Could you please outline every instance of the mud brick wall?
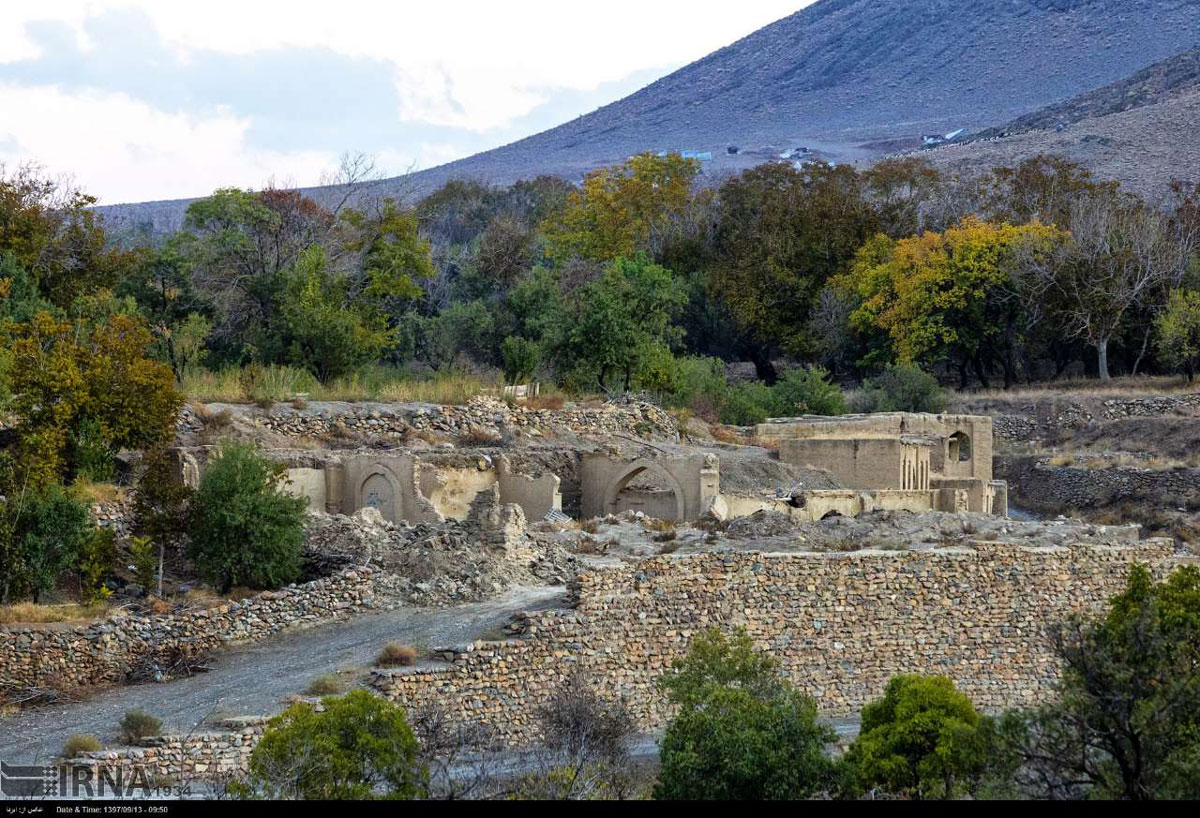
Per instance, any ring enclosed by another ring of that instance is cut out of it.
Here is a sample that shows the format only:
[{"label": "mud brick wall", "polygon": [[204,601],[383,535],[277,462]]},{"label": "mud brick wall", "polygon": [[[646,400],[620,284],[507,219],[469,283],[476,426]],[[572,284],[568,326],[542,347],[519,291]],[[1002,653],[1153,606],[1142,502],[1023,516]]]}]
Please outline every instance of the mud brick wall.
[{"label": "mud brick wall", "polygon": [[1059,668],[1047,641],[1047,627],[1074,613],[1095,613],[1124,586],[1131,562],[1142,562],[1161,575],[1174,563],[1170,541],[1153,540],[1119,547],[1034,547],[978,543],[972,547],[930,551],[797,554],[715,554],[660,557],[581,576],[577,610],[528,614],[521,639],[480,643],[441,654],[449,666],[374,671],[372,684],[378,692],[408,708],[436,706],[459,720],[490,725],[513,746],[537,742],[537,708],[576,670],[604,696],[624,700],[644,730],[662,727],[671,714],[655,680],[685,651],[692,636],[703,629],[745,627],[759,647],[776,657],[793,685],[814,697],[823,713],[852,713],[880,694],[891,675],[904,672],[947,675],[985,710],[1033,704],[1051,693]]},{"label": "mud brick wall", "polygon": [[145,617],[117,615],[97,623],[67,627],[0,627],[0,689],[38,687],[68,690],[85,686],[121,683],[133,665],[148,657],[166,657],[178,651],[197,656],[232,641],[246,641],[262,638],[288,627],[330,621],[372,604],[372,570],[361,566],[329,577],[213,607]]}]

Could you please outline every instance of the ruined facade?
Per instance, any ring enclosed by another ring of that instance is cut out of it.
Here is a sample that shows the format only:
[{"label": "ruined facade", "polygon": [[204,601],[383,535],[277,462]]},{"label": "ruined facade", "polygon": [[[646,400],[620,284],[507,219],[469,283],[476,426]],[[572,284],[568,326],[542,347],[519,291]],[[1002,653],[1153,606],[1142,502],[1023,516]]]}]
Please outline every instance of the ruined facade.
[{"label": "ruined facade", "polygon": [[992,419],[984,416],[914,413],[877,413],[833,417],[813,416],[771,419],[755,428],[758,438],[779,441],[779,458],[788,463],[827,470],[849,491],[835,494],[812,492],[813,509],[825,508],[842,513],[893,507],[917,511],[964,511],[1007,515],[1007,484],[992,479]]}]

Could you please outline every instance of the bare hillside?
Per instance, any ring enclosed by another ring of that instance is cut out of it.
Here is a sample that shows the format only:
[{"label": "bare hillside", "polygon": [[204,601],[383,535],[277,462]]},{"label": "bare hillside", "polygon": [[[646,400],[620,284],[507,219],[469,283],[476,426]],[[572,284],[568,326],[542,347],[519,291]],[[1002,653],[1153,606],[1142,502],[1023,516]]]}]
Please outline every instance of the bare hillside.
[{"label": "bare hillside", "polygon": [[[499,184],[548,172],[577,180],[586,170],[645,150],[692,150],[713,153],[704,170],[711,176],[762,162],[787,148],[806,145],[828,160],[849,161],[889,152],[926,134],[962,128],[978,131],[1118,80],[1200,42],[1200,0],[821,0],[593,113],[515,143],[422,172],[407,181],[417,189],[429,189],[453,177],[472,177]],[[120,226],[152,225],[156,231],[178,227],[186,201],[105,207],[105,215]],[[725,6],[714,13],[736,14],[736,6]]]},{"label": "bare hillside", "polygon": [[1035,130],[1006,137],[948,146],[921,152],[921,156],[943,170],[964,173],[982,172],[996,166],[1011,165],[1040,153],[1060,154],[1089,168],[1100,178],[1117,180],[1130,189],[1152,200],[1161,200],[1169,194],[1171,182],[1176,179],[1191,182],[1200,181],[1200,135],[1196,127],[1200,119],[1200,90],[1194,90],[1155,104],[1077,122],[1059,131],[1052,129]]}]

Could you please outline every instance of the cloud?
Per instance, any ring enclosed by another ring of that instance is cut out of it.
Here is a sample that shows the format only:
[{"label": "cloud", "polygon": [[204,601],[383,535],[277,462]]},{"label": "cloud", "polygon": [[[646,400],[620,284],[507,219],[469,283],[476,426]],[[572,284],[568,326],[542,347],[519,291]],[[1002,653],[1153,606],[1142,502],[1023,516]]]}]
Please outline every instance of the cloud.
[{"label": "cloud", "polygon": [[0,111],[22,111],[22,117],[4,122],[4,139],[0,139],[0,161],[15,163],[34,157],[52,171],[86,168],[86,176],[76,172],[79,182],[90,192],[102,194],[104,203],[111,203],[204,194],[219,186],[261,187],[272,176],[302,184],[316,182],[321,172],[336,164],[337,153],[311,150],[282,151],[257,148],[247,145],[248,121],[228,113],[205,117],[163,112],[126,95],[91,91],[73,94],[59,89],[26,88],[0,82]]},{"label": "cloud", "polygon": [[[210,0],[200,5],[142,0],[44,0],[7,9],[0,25],[0,84],[7,98],[0,108],[0,156],[40,160],[52,170],[74,172],[85,187],[109,200],[202,194],[221,184],[259,184],[270,175],[309,185],[336,154],[348,149],[372,153],[389,169],[422,168],[515,141],[620,98],[678,66],[807,3],[802,0],[758,0],[739,9],[735,21],[686,0],[609,0],[604,12],[555,0],[471,0],[434,4],[341,0],[333,6],[313,0]],[[63,112],[72,105],[105,124],[94,136]],[[119,157],[120,174],[93,142],[99,139]],[[161,157],[186,163],[173,169]]]}]

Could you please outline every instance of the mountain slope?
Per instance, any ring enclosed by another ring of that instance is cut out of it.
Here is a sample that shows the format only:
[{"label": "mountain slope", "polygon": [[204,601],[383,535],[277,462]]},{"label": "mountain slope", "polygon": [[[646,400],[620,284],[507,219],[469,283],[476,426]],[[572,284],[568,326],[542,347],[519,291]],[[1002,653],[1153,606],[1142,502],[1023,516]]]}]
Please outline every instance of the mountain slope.
[{"label": "mountain slope", "polygon": [[1118,81],[1062,102],[1045,107],[998,127],[978,133],[976,138],[985,138],[1068,125],[1086,119],[1103,116],[1175,99],[1200,89],[1200,48],[1191,48]]},{"label": "mountain slope", "polygon": [[[705,172],[714,173],[750,166],[801,143],[828,159],[844,161],[876,155],[899,141],[962,127],[977,131],[1112,82],[1200,42],[1200,0],[822,0],[593,113],[515,143],[415,174],[405,182],[427,190],[454,177],[473,177],[499,184],[548,172],[576,180],[586,170],[644,150],[687,149],[713,152]],[[125,225],[149,221],[159,230],[177,225],[186,201],[105,208],[107,217]],[[741,148],[736,156],[725,152],[730,144]]]}]

